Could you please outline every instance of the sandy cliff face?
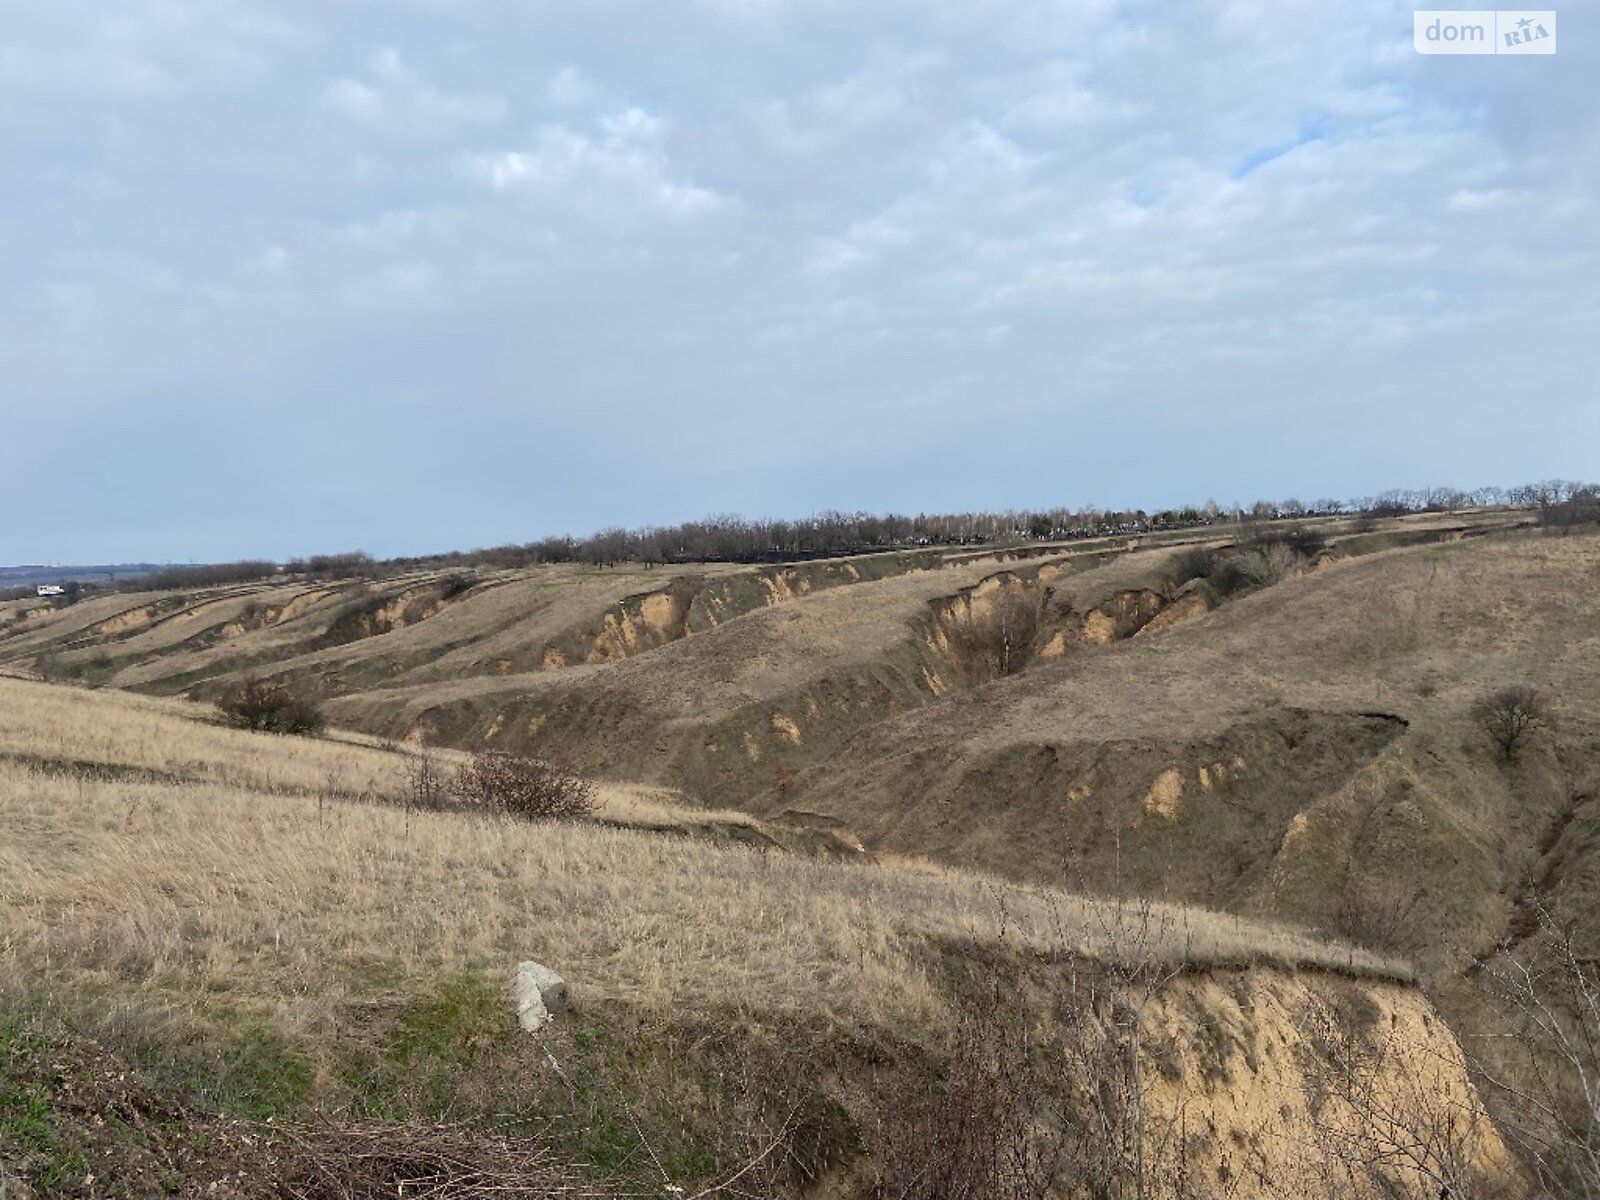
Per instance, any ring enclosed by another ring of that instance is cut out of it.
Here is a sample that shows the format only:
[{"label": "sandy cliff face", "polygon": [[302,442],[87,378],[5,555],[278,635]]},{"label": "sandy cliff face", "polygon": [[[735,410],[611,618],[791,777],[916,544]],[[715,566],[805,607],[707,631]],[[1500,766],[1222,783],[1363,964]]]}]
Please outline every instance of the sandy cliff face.
[{"label": "sandy cliff face", "polygon": [[[688,597],[671,590],[630,598],[603,615],[600,628],[583,637],[587,644],[586,662],[595,663],[619,660],[687,636]],[[551,664],[551,654],[547,652],[546,663]]]},{"label": "sandy cliff face", "polygon": [[1419,990],[1406,984],[1260,971],[1208,973],[1182,979],[1144,1006],[1140,1028],[1146,1163],[1157,1194],[1244,1197],[1410,1197],[1432,1200],[1445,1188],[1488,1185],[1496,1195],[1520,1195],[1523,1182],[1469,1079],[1460,1047]]},{"label": "sandy cliff face", "polygon": [[1147,1200],[1346,1200],[1432,1200],[1441,1195],[1522,1196],[1530,1190],[1471,1084],[1460,1048],[1419,989],[1395,979],[1282,966],[1172,968],[1141,960],[1137,943],[1120,966],[1085,961],[1006,965],[991,958],[966,977],[977,998],[964,1020],[942,1089],[986,1098],[964,1108],[901,1085],[924,1132],[893,1134],[876,1148],[891,1169],[905,1158],[908,1140],[936,1178],[950,1167],[947,1153],[970,1163],[996,1129],[1004,1151],[979,1194],[1018,1195],[1007,1163],[1027,1162],[1030,1178],[1049,1181],[1041,1193],[1061,1197],[1138,1197]]}]

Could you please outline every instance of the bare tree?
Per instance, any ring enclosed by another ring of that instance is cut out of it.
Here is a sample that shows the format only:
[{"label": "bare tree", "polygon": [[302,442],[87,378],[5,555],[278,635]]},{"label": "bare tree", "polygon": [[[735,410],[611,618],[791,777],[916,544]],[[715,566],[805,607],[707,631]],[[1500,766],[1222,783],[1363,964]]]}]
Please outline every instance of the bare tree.
[{"label": "bare tree", "polygon": [[1541,904],[1535,906],[1540,936],[1535,952],[1519,954],[1507,949],[1483,965],[1483,974],[1504,1018],[1493,1066],[1479,1064],[1479,1074],[1496,1100],[1502,1127],[1549,1196],[1600,1198],[1600,989],[1594,951],[1581,952],[1574,931]]},{"label": "bare tree", "polygon": [[980,679],[1004,677],[1023,671],[1032,660],[1043,621],[1043,607],[1049,596],[1050,590],[1014,578],[1001,582],[999,593],[987,607],[973,605],[971,598],[945,622],[946,631],[962,667],[971,675]]},{"label": "bare tree", "polygon": [[1501,688],[1477,701],[1471,710],[1473,719],[1498,747],[1504,760],[1513,761],[1532,731],[1550,721],[1550,706],[1542,693],[1527,685],[1512,685]]},{"label": "bare tree", "polygon": [[436,756],[425,750],[409,758],[405,770],[405,784],[401,799],[405,808],[435,811],[446,807],[449,801],[450,781],[440,766]]}]

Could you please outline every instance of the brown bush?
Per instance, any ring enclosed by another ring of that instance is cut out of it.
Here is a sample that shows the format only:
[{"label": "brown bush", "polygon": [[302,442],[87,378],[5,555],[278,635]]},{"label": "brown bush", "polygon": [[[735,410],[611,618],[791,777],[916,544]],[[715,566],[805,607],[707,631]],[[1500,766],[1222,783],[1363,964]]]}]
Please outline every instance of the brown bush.
[{"label": "brown bush", "polygon": [[478,753],[458,771],[453,787],[459,802],[486,812],[529,820],[567,819],[587,816],[595,810],[597,802],[593,786],[580,778],[544,762],[497,750],[486,750]]},{"label": "brown bush", "polygon": [[1472,707],[1472,717],[1497,746],[1506,761],[1512,761],[1534,729],[1550,721],[1550,706],[1542,693],[1527,685],[1512,685],[1501,688],[1477,701]]},{"label": "brown bush", "polygon": [[1361,881],[1350,877],[1340,891],[1330,930],[1334,936],[1383,953],[1406,956],[1414,955],[1423,948],[1418,911],[1422,903],[1422,893],[1417,887],[1397,882],[1377,880]]},{"label": "brown bush", "polygon": [[1043,622],[1043,606],[1049,596],[1049,591],[1020,584],[1001,592],[990,608],[980,614],[969,614],[968,619],[951,621],[946,628],[955,657],[973,680],[982,681],[1020,673],[1031,663]]},{"label": "brown bush", "polygon": [[466,593],[478,584],[478,577],[473,572],[451,572],[441,577],[438,587],[440,598],[446,600],[452,600]]},{"label": "brown bush", "polygon": [[1275,585],[1291,577],[1304,562],[1299,552],[1288,541],[1266,541],[1240,559],[1240,565],[1245,575],[1253,582],[1264,587]]},{"label": "brown bush", "polygon": [[1164,571],[1164,577],[1174,589],[1197,579],[1206,579],[1212,576],[1220,564],[1220,559],[1214,550],[1206,547],[1192,547],[1179,552],[1172,557]]},{"label": "brown bush", "polygon": [[882,1167],[872,1193],[874,1200],[1044,1200],[1063,1173],[1066,1129],[1055,1104],[1061,1092],[1060,1081],[1038,1057],[1013,996],[997,978],[963,1003],[946,1075],[917,1099],[896,1107],[879,1123],[878,1138]]},{"label": "brown bush", "polygon": [[326,726],[325,716],[314,701],[293,693],[282,683],[274,680],[251,678],[229,688],[217,701],[217,707],[229,723],[239,728],[285,734],[317,734]]}]

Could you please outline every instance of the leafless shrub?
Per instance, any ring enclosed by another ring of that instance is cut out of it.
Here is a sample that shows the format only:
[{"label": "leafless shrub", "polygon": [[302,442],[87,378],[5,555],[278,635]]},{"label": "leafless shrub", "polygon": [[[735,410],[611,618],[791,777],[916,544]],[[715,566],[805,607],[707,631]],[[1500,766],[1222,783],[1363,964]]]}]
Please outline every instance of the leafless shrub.
[{"label": "leafless shrub", "polygon": [[1164,572],[1165,577],[1171,586],[1179,587],[1195,579],[1208,579],[1219,566],[1219,556],[1214,550],[1203,547],[1194,547],[1179,552],[1173,556]]},{"label": "leafless shrub", "polygon": [[1338,937],[1386,954],[1411,955],[1419,949],[1417,913],[1422,894],[1414,887],[1396,883],[1348,879],[1340,893],[1331,931]]},{"label": "leafless shrub", "polygon": [[1256,581],[1244,568],[1245,555],[1234,552],[1218,555],[1212,573],[1205,579],[1213,595],[1219,600],[1224,600],[1232,596],[1249,590],[1257,586]]},{"label": "leafless shrub", "polygon": [[258,559],[231,563],[171,567],[123,581],[120,589],[129,592],[139,592],[223,586],[272,577],[279,570],[276,564]]},{"label": "leafless shrub", "polygon": [[1295,573],[1303,561],[1300,553],[1286,541],[1270,541],[1243,556],[1240,565],[1245,575],[1260,586],[1272,586],[1285,580]]},{"label": "leafless shrub", "polygon": [[406,765],[404,776],[404,789],[401,799],[406,808],[428,811],[442,810],[448,806],[452,781],[442,769],[436,757],[425,751],[410,758]]},{"label": "leafless shrub", "polygon": [[460,802],[483,811],[528,820],[568,819],[587,816],[597,808],[596,791],[587,781],[542,761],[496,750],[479,751],[457,773],[452,789]]},{"label": "leafless shrub", "polygon": [[235,727],[258,731],[288,734],[317,734],[326,726],[325,716],[314,701],[296,694],[280,681],[250,677],[230,687],[217,699],[217,707],[227,721]]},{"label": "leafless shrub", "polygon": [[1026,995],[1000,982],[1016,966],[1008,955],[1003,924],[994,962],[980,972],[987,983],[962,1015],[945,1084],[923,1104],[897,1114],[879,1129],[884,1173],[873,1193],[884,1200],[1034,1200],[1056,1194],[1136,1198],[1189,1196],[1189,1167],[1180,1114],[1157,1111],[1147,1099],[1142,1065],[1151,1048],[1145,1026],[1148,1013],[1179,972],[1156,951],[1178,934],[1165,915],[1147,902],[1118,907],[1102,931],[1117,944],[1116,954],[1096,962],[1069,952],[1052,960],[1050,968],[1065,993],[1040,1037]]},{"label": "leafless shrub", "polygon": [[1065,1145],[1060,1127],[1047,1133],[1039,1120],[1055,1083],[1037,1063],[1022,1015],[1003,1006],[997,985],[990,988],[964,1016],[958,1029],[948,1074],[924,1102],[897,1109],[879,1129],[883,1166],[874,1194],[884,1200],[1044,1200],[1060,1170]]},{"label": "leafless shrub", "polygon": [[441,577],[438,586],[440,599],[449,600],[459,597],[477,585],[478,579],[473,572],[451,572]]},{"label": "leafless shrub", "polygon": [[1486,980],[1504,1015],[1500,1048],[1509,1070],[1481,1068],[1477,1072],[1500,1103],[1501,1126],[1548,1194],[1563,1197],[1600,1197],[1600,983],[1595,976],[1595,952],[1580,952],[1572,930],[1541,905],[1535,907],[1543,947],[1533,954],[1517,955],[1508,950],[1482,966]]},{"label": "leafless shrub", "polygon": [[1538,949],[1523,955],[1506,950],[1481,966],[1489,991],[1501,1010],[1498,1063],[1492,1067],[1478,1062],[1478,1074],[1498,1101],[1500,1125],[1535,1174],[1547,1196],[1600,1197],[1600,985],[1594,952],[1580,950],[1571,927],[1561,923],[1544,905],[1537,905]]},{"label": "leafless shrub", "polygon": [[381,565],[365,552],[360,550],[345,553],[312,555],[307,559],[294,559],[285,564],[285,570],[291,574],[303,574],[317,576],[336,576],[351,577],[370,576],[380,573]]},{"label": "leafless shrub", "polygon": [[1477,701],[1471,709],[1472,718],[1497,746],[1504,761],[1513,761],[1533,730],[1548,723],[1551,715],[1549,703],[1541,692],[1527,685],[1512,685],[1501,688]]},{"label": "leafless shrub", "polygon": [[1017,582],[1004,587],[990,605],[975,612],[969,607],[965,613],[946,623],[946,629],[957,660],[970,676],[982,680],[1008,676],[1021,672],[1031,662],[1043,621],[1043,607],[1049,591]]},{"label": "leafless shrub", "polygon": [[1327,546],[1328,536],[1318,529],[1297,524],[1282,530],[1276,531],[1262,539],[1269,542],[1280,542],[1287,545],[1301,557],[1308,560],[1316,558]]}]

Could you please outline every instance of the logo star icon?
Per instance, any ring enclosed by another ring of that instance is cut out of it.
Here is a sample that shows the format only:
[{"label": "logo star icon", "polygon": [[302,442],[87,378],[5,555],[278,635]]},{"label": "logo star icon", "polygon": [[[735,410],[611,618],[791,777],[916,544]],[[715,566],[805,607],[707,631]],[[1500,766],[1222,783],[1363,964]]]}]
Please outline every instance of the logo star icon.
[{"label": "logo star icon", "polygon": [[1525,17],[1520,19],[1518,23],[1519,28],[1525,29],[1534,22],[1530,19]]}]

